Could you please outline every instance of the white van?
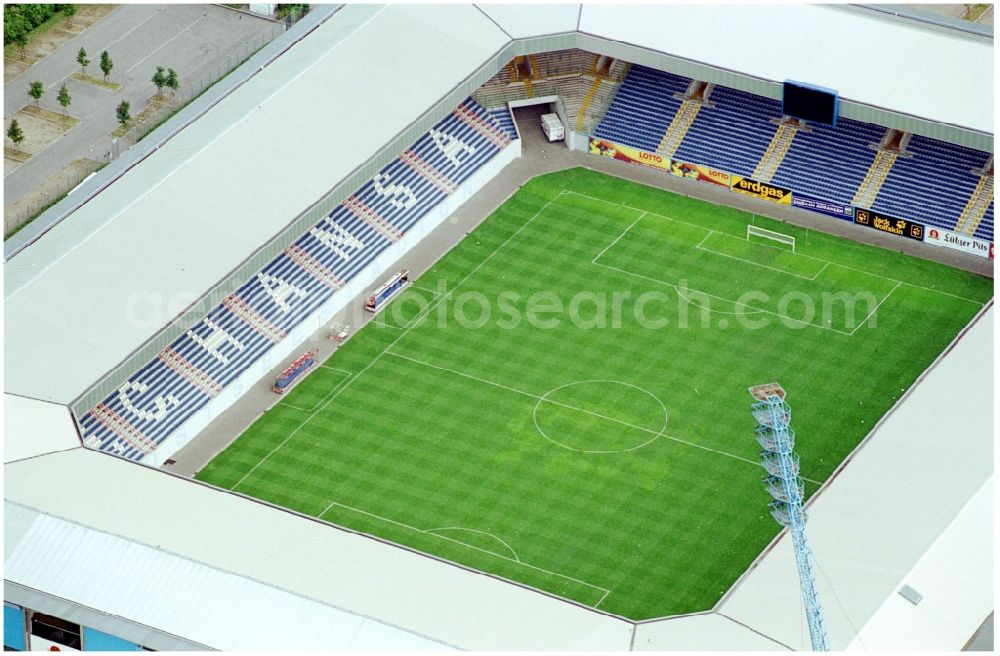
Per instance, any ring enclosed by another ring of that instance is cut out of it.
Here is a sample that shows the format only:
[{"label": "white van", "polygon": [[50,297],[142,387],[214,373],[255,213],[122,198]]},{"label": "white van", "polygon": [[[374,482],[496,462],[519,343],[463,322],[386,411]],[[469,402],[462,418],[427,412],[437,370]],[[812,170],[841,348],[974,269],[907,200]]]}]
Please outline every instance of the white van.
[{"label": "white van", "polygon": [[541,127],[549,142],[559,141],[565,139],[564,127],[559,119],[557,114],[553,113],[549,113],[541,115]]}]

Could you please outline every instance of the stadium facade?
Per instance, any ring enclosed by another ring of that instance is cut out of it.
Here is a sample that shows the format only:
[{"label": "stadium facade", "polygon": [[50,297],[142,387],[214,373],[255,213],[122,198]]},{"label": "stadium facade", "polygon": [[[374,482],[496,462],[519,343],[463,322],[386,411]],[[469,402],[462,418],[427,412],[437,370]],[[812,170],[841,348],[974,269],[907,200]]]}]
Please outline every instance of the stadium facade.
[{"label": "stadium facade", "polygon": [[[817,81],[840,91],[840,118],[985,154],[977,163],[991,187],[960,187],[969,200],[943,232],[992,246],[992,36],[858,6],[742,5],[321,6],[241,68],[237,77],[162,127],[147,146],[107,168],[6,245],[5,274],[5,646],[191,649],[807,649],[790,540],[782,533],[710,612],[636,623],[172,474],[164,463],[325,324],[521,153],[517,129],[501,120],[506,106],[550,99],[568,129],[567,146],[588,151],[598,140],[675,160],[693,123],[647,148],[614,140],[615,98],[642,69],[708,85],[771,100],[780,98],[783,79]],[[810,539],[823,570],[818,580],[833,648],[960,648],[992,609],[992,306],[990,302],[810,501]],[[275,281],[293,265],[306,272],[314,302],[288,321],[256,310],[249,286],[257,281],[264,297],[292,300]],[[518,79],[545,54],[597,53],[590,78]],[[430,160],[435,145],[462,175],[440,176],[444,164]],[[990,260],[940,246],[970,267]],[[353,257],[351,268],[323,258],[323,248]],[[249,325],[246,340],[222,325],[226,318]],[[407,188],[400,160],[416,181]],[[990,193],[982,208],[972,197]]]}]

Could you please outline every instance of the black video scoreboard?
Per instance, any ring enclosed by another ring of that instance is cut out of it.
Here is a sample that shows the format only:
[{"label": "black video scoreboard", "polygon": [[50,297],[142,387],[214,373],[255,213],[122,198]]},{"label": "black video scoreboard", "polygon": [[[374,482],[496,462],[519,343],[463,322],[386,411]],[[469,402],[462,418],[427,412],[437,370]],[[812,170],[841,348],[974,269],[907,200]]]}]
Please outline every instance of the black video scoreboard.
[{"label": "black video scoreboard", "polygon": [[836,127],[839,105],[839,96],[837,91],[828,88],[787,80],[783,83],[782,114],[805,120]]}]

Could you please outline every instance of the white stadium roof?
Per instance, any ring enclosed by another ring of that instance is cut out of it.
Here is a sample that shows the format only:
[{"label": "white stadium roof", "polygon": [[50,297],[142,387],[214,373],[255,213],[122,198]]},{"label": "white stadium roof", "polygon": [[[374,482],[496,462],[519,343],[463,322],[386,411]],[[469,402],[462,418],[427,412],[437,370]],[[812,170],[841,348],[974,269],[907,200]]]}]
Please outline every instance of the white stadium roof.
[{"label": "white stadium roof", "polygon": [[[72,220],[60,223],[44,239],[7,262],[6,391],[33,398],[68,404],[244,261],[330,188],[333,182],[344,178],[509,40],[500,30],[472,6],[357,6],[345,8],[317,29],[307,42],[290,50],[74,214]],[[445,39],[403,39],[406,33],[431,33],[456,23],[465,26]],[[392,75],[380,85],[370,74],[391,69]]]},{"label": "white stadium roof", "polygon": [[[196,612],[170,617],[177,604],[132,604],[124,577],[99,595],[91,582],[112,572],[97,556],[66,562],[61,552],[43,548],[49,540],[77,548],[99,545],[156,580],[205,615],[225,602],[245,611],[247,632],[264,625],[260,604],[292,604],[306,618],[346,628],[339,642],[316,648],[643,649],[763,649],[801,646],[797,586],[786,539],[779,540],[713,613],[638,625],[155,469],[82,448],[67,406],[161,335],[194,301],[235,289],[252,255],[272,245],[296,219],[340,184],[364,173],[392,145],[438,120],[457,92],[467,95],[515,55],[577,46],[649,65],[681,64],[758,93],[789,77],[839,89],[852,107],[892,121],[912,118],[992,134],[992,41],[875,17],[862,10],[804,5],[532,5],[346,5],[119,178],[109,178],[107,187],[6,262],[5,581],[105,613],[152,625],[196,643],[230,650],[246,647],[238,633],[207,625]],[[841,603],[847,614],[830,613],[834,647],[846,648],[857,627],[873,639],[903,612],[885,602],[910,571],[918,572],[926,602],[905,620],[941,627],[940,571],[926,572],[923,557],[969,501],[992,480],[992,415],[952,403],[953,398],[991,408],[992,308],[873,434],[870,441],[812,503],[810,535],[832,587],[820,588],[829,609]],[[961,431],[965,447],[939,477],[947,485],[926,486],[938,453],[935,442],[944,426]],[[314,640],[315,634],[293,620],[270,633],[280,650]],[[959,601],[962,622],[983,604],[978,597]],[[196,599],[184,592],[211,579],[212,593]],[[951,636],[966,628],[954,619],[933,637]],[[887,495],[885,468],[899,473]],[[964,531],[983,529],[976,522],[954,523]],[[860,563],[877,563],[874,575]]]},{"label": "white stadium roof", "polygon": [[852,11],[832,5],[796,4],[759,5],[750,3],[729,5],[711,4],[694,5],[670,4],[657,5],[655,21],[635,5],[586,5],[581,15],[579,30],[772,81],[797,80],[838,90],[840,98],[988,133],[993,133],[993,87],[992,40],[962,38],[865,12]]},{"label": "white stadium roof", "polygon": [[[44,238],[6,262],[7,392],[68,405],[224,279],[307,208],[446,95],[518,39],[577,31],[605,40],[736,71],[775,82],[792,77],[837,88],[852,100],[986,132],[992,132],[992,87],[979,81],[992,79],[992,45],[836,9],[807,5],[572,5],[508,6],[438,5],[348,5],[105,190],[53,228]],[[785,38],[763,40],[757,35],[776,33]],[[865,48],[847,45],[864,36]],[[874,60],[887,65],[863,66]]]}]

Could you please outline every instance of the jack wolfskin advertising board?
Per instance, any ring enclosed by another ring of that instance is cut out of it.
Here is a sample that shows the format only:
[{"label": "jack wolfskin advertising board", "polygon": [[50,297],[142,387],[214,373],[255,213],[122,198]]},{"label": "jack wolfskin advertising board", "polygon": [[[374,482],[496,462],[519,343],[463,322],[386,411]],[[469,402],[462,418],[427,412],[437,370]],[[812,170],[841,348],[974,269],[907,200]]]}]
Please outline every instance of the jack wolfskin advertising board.
[{"label": "jack wolfskin advertising board", "polygon": [[925,226],[922,224],[882,214],[873,210],[856,208],[854,220],[855,224],[864,225],[885,232],[902,236],[919,241],[924,241]]}]

